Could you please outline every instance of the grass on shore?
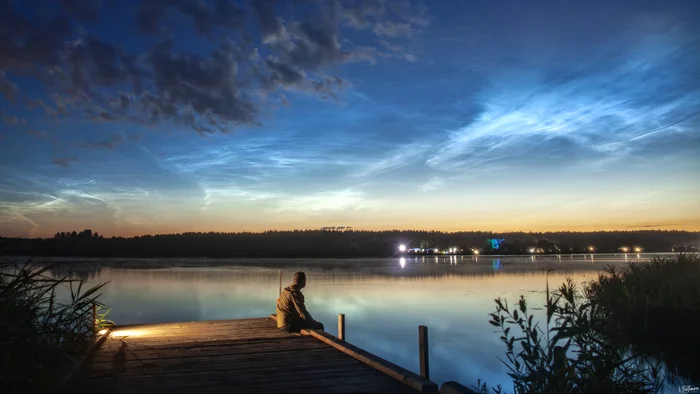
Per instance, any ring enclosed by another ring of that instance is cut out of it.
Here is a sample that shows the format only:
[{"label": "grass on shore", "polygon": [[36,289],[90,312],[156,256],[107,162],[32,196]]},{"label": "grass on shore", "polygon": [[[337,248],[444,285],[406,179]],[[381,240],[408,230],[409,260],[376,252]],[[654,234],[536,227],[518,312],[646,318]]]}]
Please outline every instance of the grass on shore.
[{"label": "grass on shore", "polygon": [[[700,257],[695,254],[680,254],[675,256],[630,263],[622,269],[608,267],[595,279],[579,287],[570,278],[551,294],[547,283],[546,328],[534,322],[522,295],[516,307],[510,307],[504,299],[496,299],[496,310],[491,315],[490,324],[500,329],[500,339],[506,347],[506,358],[502,362],[508,367],[515,393],[639,393],[660,392],[666,379],[686,378],[696,382],[699,377],[697,363],[686,350],[700,347],[700,343],[696,331],[700,318]],[[482,394],[489,393],[487,384],[479,381],[475,388]],[[504,393],[503,387],[491,387],[494,393]],[[664,368],[669,376],[664,376]]]},{"label": "grass on shore", "polygon": [[[51,267],[43,267],[30,262],[20,265],[7,260],[0,262],[0,380],[5,393],[49,392],[63,378],[65,373],[75,364],[94,336],[96,329],[93,323],[93,305],[97,306],[97,330],[110,323],[105,319],[106,307],[98,301],[103,284],[86,289],[83,280],[70,279],[68,275],[60,278],[53,278],[47,274]],[[58,297],[57,292],[68,292],[68,297]]]}]

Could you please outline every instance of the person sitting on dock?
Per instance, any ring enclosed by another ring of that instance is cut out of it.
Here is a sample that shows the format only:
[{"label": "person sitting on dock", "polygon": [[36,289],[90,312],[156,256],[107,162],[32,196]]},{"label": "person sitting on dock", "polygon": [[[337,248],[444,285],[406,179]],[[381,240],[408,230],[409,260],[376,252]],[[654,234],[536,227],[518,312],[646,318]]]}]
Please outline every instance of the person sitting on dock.
[{"label": "person sitting on dock", "polygon": [[277,327],[286,332],[298,332],[302,329],[316,329],[323,330],[324,326],[321,322],[315,321],[305,307],[304,296],[300,290],[306,286],[306,277],[304,272],[298,272],[293,275],[293,284],[283,290],[277,302],[276,311]]}]

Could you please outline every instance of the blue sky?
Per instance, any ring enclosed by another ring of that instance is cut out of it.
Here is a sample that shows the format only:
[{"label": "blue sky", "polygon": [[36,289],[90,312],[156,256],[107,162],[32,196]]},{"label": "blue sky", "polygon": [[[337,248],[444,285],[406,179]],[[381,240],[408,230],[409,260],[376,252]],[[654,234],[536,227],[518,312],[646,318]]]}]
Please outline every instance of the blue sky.
[{"label": "blue sky", "polygon": [[56,232],[89,228],[109,236],[188,231],[242,231],[349,226],[359,229],[517,230],[670,229],[700,230],[700,26],[700,3],[693,1],[424,1],[212,1],[164,0],[144,2],[45,0],[34,2],[4,1],[0,15],[0,236],[49,236]]}]

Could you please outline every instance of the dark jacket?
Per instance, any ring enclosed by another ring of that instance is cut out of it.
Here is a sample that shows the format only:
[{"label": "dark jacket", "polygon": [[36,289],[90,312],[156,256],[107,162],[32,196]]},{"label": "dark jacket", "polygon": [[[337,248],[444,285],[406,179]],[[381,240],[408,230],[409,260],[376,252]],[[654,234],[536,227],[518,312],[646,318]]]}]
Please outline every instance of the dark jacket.
[{"label": "dark jacket", "polygon": [[277,327],[281,328],[287,325],[295,325],[300,324],[306,321],[314,321],[312,317],[307,310],[304,303],[304,297],[300,290],[294,284],[284,289],[277,302],[276,312],[277,316]]}]

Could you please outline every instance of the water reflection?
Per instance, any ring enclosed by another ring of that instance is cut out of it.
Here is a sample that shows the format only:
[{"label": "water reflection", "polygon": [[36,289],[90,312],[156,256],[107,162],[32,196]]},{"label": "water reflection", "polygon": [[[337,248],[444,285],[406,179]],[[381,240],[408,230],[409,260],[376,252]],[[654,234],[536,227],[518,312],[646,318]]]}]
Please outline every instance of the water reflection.
[{"label": "water reflection", "polygon": [[502,268],[500,258],[496,257],[498,258],[493,258],[492,267],[493,265],[493,271],[500,271]]},{"label": "water reflection", "polygon": [[481,264],[478,256],[443,256],[430,258],[422,257],[389,259],[327,260],[235,260],[190,259],[158,260],[106,260],[84,259],[75,265],[54,259],[53,276],[74,275],[95,283],[110,282],[103,289],[103,300],[111,309],[109,317],[119,324],[225,319],[266,316],[273,311],[278,292],[280,269],[287,286],[293,272],[303,270],[307,272],[308,286],[304,291],[309,309],[333,334],[337,329],[337,314],[346,313],[346,333],[348,341],[413,371],[418,371],[417,326],[426,324],[430,329],[430,346],[431,376],[436,381],[457,380],[469,386],[479,378],[487,380],[491,385],[502,384],[507,388],[511,388],[505,367],[496,357],[503,357],[503,346],[488,321],[487,314],[494,311],[494,299],[500,296],[514,302],[522,293],[533,307],[544,305],[545,271],[553,269],[549,276],[550,284],[560,284],[568,276],[580,281],[590,279],[605,264],[626,264],[623,256],[597,257],[594,265],[580,257],[562,260],[555,256],[481,256]]}]

